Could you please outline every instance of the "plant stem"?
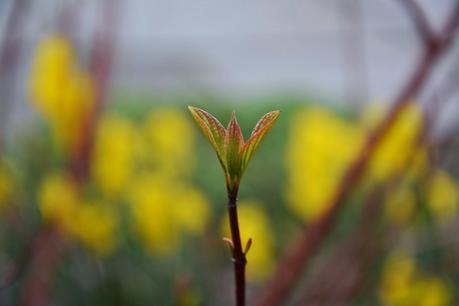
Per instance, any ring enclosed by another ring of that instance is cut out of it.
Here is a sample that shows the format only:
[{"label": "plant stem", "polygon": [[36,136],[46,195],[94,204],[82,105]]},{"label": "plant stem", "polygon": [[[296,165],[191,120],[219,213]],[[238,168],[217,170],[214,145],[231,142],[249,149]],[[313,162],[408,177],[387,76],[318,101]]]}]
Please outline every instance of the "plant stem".
[{"label": "plant stem", "polygon": [[247,262],[245,254],[242,247],[238,218],[237,209],[237,196],[238,190],[228,192],[228,213],[231,233],[233,245],[232,252],[232,259],[234,266],[235,284],[236,306],[245,306],[245,267]]}]

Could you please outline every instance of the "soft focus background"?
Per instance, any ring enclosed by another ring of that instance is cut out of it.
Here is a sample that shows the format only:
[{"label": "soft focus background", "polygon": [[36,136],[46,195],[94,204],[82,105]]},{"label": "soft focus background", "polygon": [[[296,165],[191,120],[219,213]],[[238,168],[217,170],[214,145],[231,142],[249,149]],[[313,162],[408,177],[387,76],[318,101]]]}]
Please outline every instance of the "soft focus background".
[{"label": "soft focus background", "polygon": [[[259,1],[99,0],[0,0],[0,304],[32,306],[53,305],[187,305],[233,305],[233,274],[230,253],[221,238],[229,236],[226,218],[226,193],[223,175],[216,157],[185,107],[190,104],[208,110],[226,125],[233,109],[246,137],[264,113],[281,108],[282,115],[257,152],[242,181],[239,209],[243,240],[254,239],[248,258],[248,298],[251,303],[262,293],[280,259],[298,235],[323,218],[345,172],[362,151],[366,138],[382,123],[392,104],[411,78],[425,49],[405,1],[423,10],[434,32],[439,34],[458,2],[454,0],[393,0]],[[444,306],[459,304],[459,136],[459,45],[454,39],[422,83],[369,155],[360,179],[342,203],[343,207],[322,243],[282,305],[323,305]]]}]

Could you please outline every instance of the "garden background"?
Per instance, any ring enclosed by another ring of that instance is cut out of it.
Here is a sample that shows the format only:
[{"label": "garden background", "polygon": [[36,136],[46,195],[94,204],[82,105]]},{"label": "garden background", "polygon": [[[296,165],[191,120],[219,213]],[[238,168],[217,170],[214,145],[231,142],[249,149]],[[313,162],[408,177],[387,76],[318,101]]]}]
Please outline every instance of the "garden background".
[{"label": "garden background", "polygon": [[246,140],[261,115],[279,108],[281,115],[253,158],[242,180],[238,204],[243,242],[254,241],[247,255],[247,305],[326,305],[439,306],[456,305],[459,300],[459,235],[458,85],[459,75],[458,46],[459,4],[456,0],[290,1],[152,1],[2,0],[0,4],[0,305],[186,305],[234,305],[231,253],[222,238],[230,236],[227,222],[225,184],[218,160],[190,115],[187,105],[200,107],[215,115],[226,127],[234,109]]}]

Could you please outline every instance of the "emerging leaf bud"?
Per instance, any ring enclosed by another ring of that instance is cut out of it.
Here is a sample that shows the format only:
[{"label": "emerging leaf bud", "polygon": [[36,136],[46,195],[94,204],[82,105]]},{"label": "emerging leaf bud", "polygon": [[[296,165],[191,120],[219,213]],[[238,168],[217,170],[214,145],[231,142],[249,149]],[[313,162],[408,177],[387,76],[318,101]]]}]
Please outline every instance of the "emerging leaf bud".
[{"label": "emerging leaf bud", "polygon": [[249,162],[265,135],[273,126],[280,114],[279,110],[269,112],[260,119],[253,130],[249,139],[245,142],[234,112],[226,129],[213,115],[201,109],[190,106],[188,108],[204,134],[208,139],[215,151],[225,174],[227,189],[229,193],[234,194],[238,189],[241,178]]}]

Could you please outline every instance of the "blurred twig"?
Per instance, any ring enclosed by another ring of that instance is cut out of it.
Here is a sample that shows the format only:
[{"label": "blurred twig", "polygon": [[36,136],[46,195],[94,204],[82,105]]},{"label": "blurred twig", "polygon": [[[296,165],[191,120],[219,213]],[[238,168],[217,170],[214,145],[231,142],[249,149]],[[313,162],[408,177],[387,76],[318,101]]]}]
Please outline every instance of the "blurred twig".
[{"label": "blurred twig", "polygon": [[[104,5],[104,16],[100,20],[99,27],[94,37],[93,48],[91,56],[90,70],[95,84],[95,97],[93,110],[88,118],[80,118],[86,121],[82,135],[82,141],[81,145],[76,152],[73,152],[69,166],[69,171],[78,182],[82,183],[87,179],[94,132],[95,127],[106,96],[107,85],[110,78],[111,68],[115,43],[115,37],[117,30],[115,26],[118,19],[118,0],[105,0]],[[25,306],[41,306],[47,304],[49,297],[49,287],[52,282],[54,271],[63,248],[62,242],[59,238],[59,233],[57,228],[45,226],[39,231],[32,250],[32,259],[30,273],[21,297],[20,305]]]},{"label": "blurred twig", "polygon": [[[415,145],[410,151],[409,161],[405,166],[405,170],[388,180],[388,186],[376,188],[367,198],[363,206],[361,221],[357,228],[334,254],[330,259],[323,264],[323,268],[316,273],[315,278],[310,282],[311,284],[304,292],[299,305],[347,305],[357,296],[364,285],[368,275],[368,268],[377,259],[376,257],[385,246],[385,242],[381,243],[380,239],[381,235],[378,231],[385,201],[385,195],[392,192],[397,188],[404,175],[412,165],[415,160],[418,149],[424,147],[430,148],[432,144],[428,136],[431,128],[431,121],[427,121],[427,113],[423,113],[425,118]],[[420,175],[422,176],[418,180],[422,181],[429,176],[431,167]],[[339,285],[335,282],[339,279]],[[328,284],[326,287],[322,284]],[[391,227],[391,229],[398,230]]]},{"label": "blurred twig", "polygon": [[29,271],[29,277],[23,290],[23,293],[20,298],[19,305],[28,306],[33,306],[46,305],[49,298],[49,283],[53,280],[54,269],[62,250],[62,244],[59,236],[59,232],[52,226],[46,226],[40,230],[33,242],[30,256]]},{"label": "blurred twig", "polygon": [[103,13],[104,15],[94,36],[93,48],[90,60],[90,70],[94,83],[95,93],[93,110],[86,119],[86,123],[83,129],[81,146],[74,152],[71,163],[71,171],[77,180],[82,181],[88,176],[90,157],[93,144],[94,132],[99,116],[105,102],[107,93],[107,87],[110,80],[116,42],[116,37],[119,7],[119,0],[105,0]]},{"label": "blurred twig", "polygon": [[[448,150],[447,148],[452,145],[456,139],[457,132],[459,128],[459,124],[457,123],[449,127],[449,131],[444,132],[440,135],[433,135],[437,122],[441,114],[441,107],[445,104],[459,91],[457,84],[457,80],[459,79],[459,59],[456,59],[449,70],[440,82],[439,86],[433,90],[426,100],[424,108],[424,117],[425,125],[430,128],[424,132],[432,136],[436,136],[436,147],[428,146],[431,163],[438,164],[440,160],[447,160],[447,156],[448,152],[454,152],[454,150]],[[440,152],[444,156],[439,156]]]},{"label": "blurred twig", "polygon": [[459,90],[459,88],[457,85],[457,81],[459,78],[459,58],[457,58],[449,70],[440,82],[440,85],[436,88],[433,91],[430,95],[426,100],[425,110],[426,120],[428,125],[435,125],[436,119],[440,114],[440,110],[441,104],[447,103]]},{"label": "blurred twig", "polygon": [[360,287],[362,282],[365,278],[368,268],[374,261],[377,254],[381,247],[380,243],[380,239],[377,235],[381,213],[383,207],[385,190],[382,188],[377,188],[369,195],[363,204],[362,213],[360,223],[343,243],[339,246],[334,254],[322,264],[322,268],[317,271],[309,281],[309,285],[303,294],[298,305],[331,305],[335,306],[342,305],[346,305],[355,295]]},{"label": "blurred twig", "polygon": [[279,305],[287,296],[303,270],[329,233],[345,199],[349,196],[357,184],[380,140],[384,138],[385,134],[396,120],[411,98],[417,94],[426,81],[434,65],[450,44],[459,22],[459,2],[456,2],[454,9],[446,22],[442,32],[438,35],[434,36],[431,43],[425,45],[421,56],[411,75],[396,97],[389,112],[385,118],[368,137],[362,149],[342,178],[338,188],[332,196],[327,207],[330,207],[326,213],[309,227],[305,228],[289,247],[279,262],[278,267],[255,303],[258,306],[272,306]]},{"label": "blurred twig", "polygon": [[426,15],[418,3],[414,0],[398,0],[403,5],[407,12],[410,16],[413,23],[420,39],[421,39],[425,46],[427,46],[433,42],[436,38],[428,19]]}]

